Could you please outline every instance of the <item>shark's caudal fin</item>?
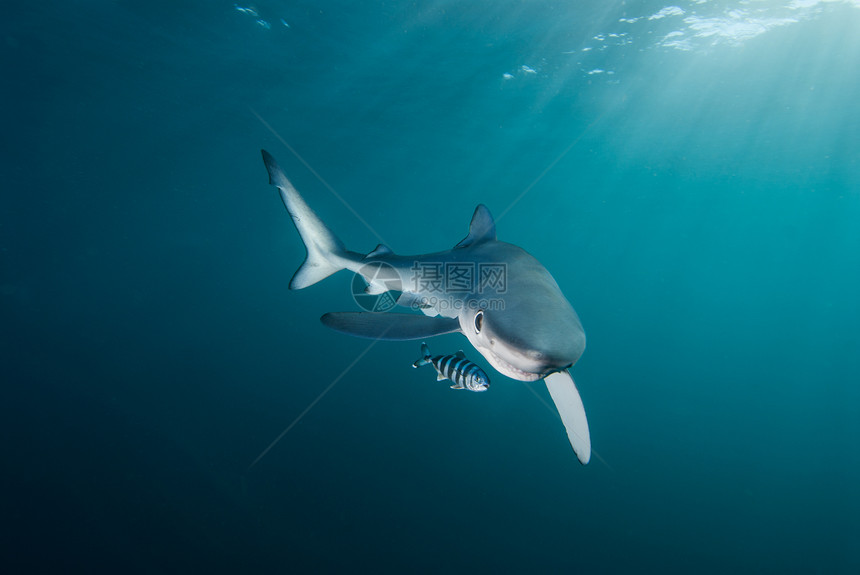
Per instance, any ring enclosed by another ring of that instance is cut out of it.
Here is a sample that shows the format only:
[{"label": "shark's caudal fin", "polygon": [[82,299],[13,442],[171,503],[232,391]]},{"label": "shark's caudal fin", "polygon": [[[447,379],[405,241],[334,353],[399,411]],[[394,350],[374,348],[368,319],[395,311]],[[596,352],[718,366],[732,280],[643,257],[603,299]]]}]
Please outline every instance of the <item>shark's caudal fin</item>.
[{"label": "shark's caudal fin", "polygon": [[286,177],[284,173],[275,160],[267,151],[262,150],[263,160],[269,173],[269,183],[277,187],[283,202],[293,221],[305,245],[307,252],[306,260],[294,275],[290,282],[289,289],[302,289],[320,281],[343,268],[341,261],[346,252],[343,244],[325,225],[310,207],[306,203]]}]

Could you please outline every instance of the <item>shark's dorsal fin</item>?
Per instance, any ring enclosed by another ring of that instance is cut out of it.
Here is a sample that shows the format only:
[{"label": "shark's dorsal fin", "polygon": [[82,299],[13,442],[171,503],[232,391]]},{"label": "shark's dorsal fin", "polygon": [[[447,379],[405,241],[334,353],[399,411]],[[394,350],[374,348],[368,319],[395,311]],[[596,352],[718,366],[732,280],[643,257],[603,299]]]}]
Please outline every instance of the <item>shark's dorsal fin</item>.
[{"label": "shark's dorsal fin", "polygon": [[389,247],[384,244],[378,244],[376,248],[365,256],[365,260],[373,257],[377,257],[385,255],[390,255],[394,253]]},{"label": "shark's dorsal fin", "polygon": [[483,204],[479,204],[474,211],[470,224],[469,234],[460,242],[454,248],[462,248],[488,241],[492,241],[496,240],[495,224],[492,216],[488,208]]}]

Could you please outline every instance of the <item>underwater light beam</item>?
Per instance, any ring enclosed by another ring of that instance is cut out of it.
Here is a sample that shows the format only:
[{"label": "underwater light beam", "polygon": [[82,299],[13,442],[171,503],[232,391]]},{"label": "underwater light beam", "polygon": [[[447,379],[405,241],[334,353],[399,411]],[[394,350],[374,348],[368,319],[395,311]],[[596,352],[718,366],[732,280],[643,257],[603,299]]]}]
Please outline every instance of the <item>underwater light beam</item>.
[{"label": "underwater light beam", "polygon": [[497,222],[503,218],[514,206],[538,184],[570,151],[597,122],[601,120],[605,112],[603,112],[582,130],[578,136],[532,181],[501,213],[495,220]]}]

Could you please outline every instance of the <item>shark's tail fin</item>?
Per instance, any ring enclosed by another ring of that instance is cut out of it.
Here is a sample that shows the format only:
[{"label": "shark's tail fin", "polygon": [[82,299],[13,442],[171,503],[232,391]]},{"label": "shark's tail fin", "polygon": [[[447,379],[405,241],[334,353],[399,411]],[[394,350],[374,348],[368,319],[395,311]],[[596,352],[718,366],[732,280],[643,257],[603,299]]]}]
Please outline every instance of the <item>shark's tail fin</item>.
[{"label": "shark's tail fin", "polygon": [[343,268],[344,257],[347,253],[343,244],[327,227],[306,203],[286,177],[284,173],[275,160],[267,151],[262,150],[263,159],[269,174],[269,183],[277,187],[283,202],[293,221],[305,245],[307,252],[306,260],[294,275],[290,282],[289,289],[302,289],[322,280]]},{"label": "shark's tail fin", "polygon": [[431,358],[429,350],[427,344],[422,342],[421,349],[422,357],[414,362],[413,365],[414,368],[430,364],[431,362]]}]

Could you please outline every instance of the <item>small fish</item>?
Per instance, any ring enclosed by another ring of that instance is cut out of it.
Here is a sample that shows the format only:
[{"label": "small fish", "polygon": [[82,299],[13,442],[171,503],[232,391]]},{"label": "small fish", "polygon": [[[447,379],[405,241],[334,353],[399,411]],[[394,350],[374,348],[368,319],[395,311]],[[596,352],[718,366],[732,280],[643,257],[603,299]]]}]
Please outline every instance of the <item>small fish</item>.
[{"label": "small fish", "polygon": [[477,392],[486,391],[490,384],[488,376],[478,365],[466,359],[462,350],[453,355],[438,356],[431,356],[427,344],[422,342],[421,349],[423,357],[413,363],[414,368],[429,364],[433,365],[437,372],[437,381],[448,379],[454,382],[451,389],[466,389]]}]

